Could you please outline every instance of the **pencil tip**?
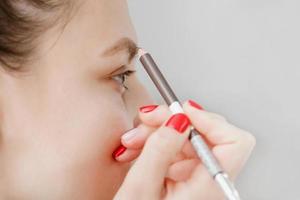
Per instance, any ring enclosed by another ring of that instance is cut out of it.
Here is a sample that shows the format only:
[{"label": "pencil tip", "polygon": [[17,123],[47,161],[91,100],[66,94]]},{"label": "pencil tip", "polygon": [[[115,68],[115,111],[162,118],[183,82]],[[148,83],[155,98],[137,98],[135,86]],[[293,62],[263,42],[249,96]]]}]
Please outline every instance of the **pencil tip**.
[{"label": "pencil tip", "polygon": [[139,58],[147,53],[144,49],[140,48],[138,48],[138,56]]}]

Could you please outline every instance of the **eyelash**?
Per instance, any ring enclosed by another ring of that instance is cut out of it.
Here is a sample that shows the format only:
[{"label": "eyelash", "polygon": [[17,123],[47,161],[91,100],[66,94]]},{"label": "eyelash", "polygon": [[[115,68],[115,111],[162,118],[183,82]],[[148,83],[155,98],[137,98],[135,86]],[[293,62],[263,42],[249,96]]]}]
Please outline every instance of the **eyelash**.
[{"label": "eyelash", "polygon": [[114,77],[113,75],[113,79],[115,77],[121,78],[122,82],[123,83],[121,83],[123,87],[127,90],[130,89],[124,84],[126,80],[126,78],[130,76],[136,72],[135,70],[128,70],[124,72],[116,75]]}]

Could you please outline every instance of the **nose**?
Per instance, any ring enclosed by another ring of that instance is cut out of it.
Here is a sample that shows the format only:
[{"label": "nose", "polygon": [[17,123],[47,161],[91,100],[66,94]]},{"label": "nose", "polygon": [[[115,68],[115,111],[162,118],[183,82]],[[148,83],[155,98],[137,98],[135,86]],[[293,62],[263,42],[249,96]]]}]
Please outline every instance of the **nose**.
[{"label": "nose", "polygon": [[149,92],[142,83],[138,80],[135,85],[135,90],[132,90],[137,93],[131,95],[127,100],[128,103],[130,100],[131,105],[135,105],[133,107],[134,109],[130,112],[136,117],[132,117],[134,118],[133,122],[133,126],[136,127],[140,124],[142,123],[142,122],[139,117],[139,108],[142,106],[153,104],[155,104],[156,103],[154,99],[151,96]]}]

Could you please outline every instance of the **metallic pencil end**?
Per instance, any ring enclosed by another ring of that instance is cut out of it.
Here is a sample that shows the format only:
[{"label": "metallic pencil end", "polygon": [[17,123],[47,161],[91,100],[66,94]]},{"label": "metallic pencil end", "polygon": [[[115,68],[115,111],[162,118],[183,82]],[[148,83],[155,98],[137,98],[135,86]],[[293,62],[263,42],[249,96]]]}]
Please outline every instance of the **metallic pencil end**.
[{"label": "metallic pencil end", "polygon": [[220,173],[215,176],[215,179],[218,183],[222,189],[228,200],[241,200],[239,193],[238,193],[233,184],[229,179],[228,175],[224,173]]}]

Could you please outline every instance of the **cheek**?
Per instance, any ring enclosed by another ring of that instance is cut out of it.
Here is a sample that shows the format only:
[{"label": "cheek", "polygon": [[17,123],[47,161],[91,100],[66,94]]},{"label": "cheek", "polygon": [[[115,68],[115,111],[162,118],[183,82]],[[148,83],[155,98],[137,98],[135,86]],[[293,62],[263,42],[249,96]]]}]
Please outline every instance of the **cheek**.
[{"label": "cheek", "polygon": [[96,92],[77,95],[71,100],[65,101],[65,99],[61,101],[59,109],[51,108],[51,116],[53,116],[52,120],[46,120],[53,122],[53,126],[56,130],[52,131],[56,133],[61,133],[57,136],[61,139],[58,142],[62,145],[70,149],[72,153],[76,152],[76,157],[80,156],[85,159],[98,159],[108,161],[112,150],[119,143],[121,134],[133,124],[128,117],[128,114],[121,99],[116,92],[111,92],[113,91],[103,89]]},{"label": "cheek", "polygon": [[90,183],[94,182],[94,187],[101,187],[96,190],[103,190],[101,194],[105,194],[105,190],[109,193],[113,192],[111,188],[116,188],[121,182],[127,171],[129,166],[115,162],[111,155],[114,150],[120,145],[120,138],[123,133],[132,126],[132,121],[118,93],[114,92],[110,89],[98,88],[96,93],[87,90],[74,98],[74,101],[62,101],[63,106],[56,110],[55,119],[53,125],[56,130],[53,130],[57,135],[52,142],[56,147],[60,149],[60,155],[63,161],[67,158],[68,162],[66,165],[74,169],[76,175],[73,176],[75,182],[77,182],[78,176]]},{"label": "cheek", "polygon": [[[132,126],[132,122],[128,115],[126,108],[119,94],[107,87],[87,87],[73,84],[67,88],[61,87],[46,88],[47,94],[43,97],[39,94],[41,104],[33,104],[30,106],[20,106],[15,115],[15,124],[9,124],[13,127],[17,127],[10,138],[7,150],[7,158],[10,158],[7,163],[9,175],[16,190],[32,188],[38,191],[32,191],[33,194],[41,193],[48,194],[46,191],[53,193],[58,193],[62,190],[67,190],[73,193],[75,189],[85,195],[94,193],[103,194],[112,194],[122,181],[128,169],[128,164],[119,164],[112,159],[111,154],[119,144],[121,134]],[[45,183],[45,191],[41,190],[42,185],[39,183]],[[38,110],[33,116],[32,110]],[[31,177],[35,177],[34,181]],[[25,181],[29,179],[33,181]]]}]

